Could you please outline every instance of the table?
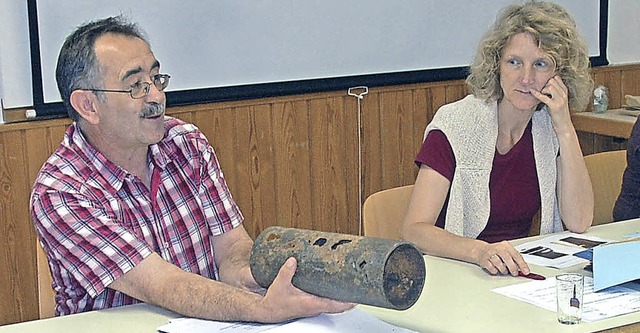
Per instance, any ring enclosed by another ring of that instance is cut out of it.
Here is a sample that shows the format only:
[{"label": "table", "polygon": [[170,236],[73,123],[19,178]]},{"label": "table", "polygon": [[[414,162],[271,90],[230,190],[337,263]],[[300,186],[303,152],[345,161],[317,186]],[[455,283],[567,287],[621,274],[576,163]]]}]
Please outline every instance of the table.
[{"label": "table", "polygon": [[[569,326],[558,323],[554,312],[492,292],[493,288],[530,281],[524,278],[507,276],[492,276],[485,273],[475,265],[453,260],[429,256],[425,256],[427,271],[426,282],[421,296],[414,306],[404,311],[399,311],[360,305],[361,307],[383,320],[421,332],[594,332],[631,324],[631,326],[614,329],[610,332],[640,332],[640,312],[633,313],[595,322]],[[90,312],[69,316],[39,320],[4,326],[0,326],[0,333],[23,332],[90,332],[94,333],[121,332],[154,332],[157,327],[168,322],[170,318],[180,317],[175,313],[146,304],[139,304],[130,306]],[[615,240],[622,240],[624,235],[640,232],[640,219],[598,225],[589,229],[585,234]],[[532,271],[547,276],[559,274],[559,270],[531,265]],[[589,275],[581,266],[575,266],[562,271],[580,272]],[[519,239],[513,243],[526,242],[543,236]]]},{"label": "table", "polygon": [[[507,276],[490,276],[474,265],[447,259],[425,256],[427,270],[426,281],[421,297],[412,308],[402,312],[379,308],[367,307],[368,311],[378,317],[393,324],[400,325],[422,332],[592,332],[629,324],[640,322],[640,312],[625,315],[594,322],[570,326],[559,324],[556,319],[556,313],[545,309],[492,292],[493,288],[530,281],[524,278]],[[590,228],[585,234],[615,240],[622,240],[624,235],[640,232],[640,219],[604,224]],[[561,270],[530,265],[533,272],[546,276],[556,276]],[[576,272],[591,276],[578,265],[561,271]],[[521,243],[546,236],[542,235],[518,240],[513,243]],[[640,323],[634,329],[625,332],[640,332]]]},{"label": "table", "polygon": [[584,132],[593,133],[601,135],[628,139],[637,118],[638,111],[634,111],[620,108],[622,109],[610,109],[603,113],[585,112],[573,113],[571,116],[572,121],[576,130]]},{"label": "table", "polygon": [[0,332],[5,333],[14,332],[27,333],[37,333],[41,332],[54,333],[103,333],[156,332],[156,328],[167,323],[170,318],[176,318],[181,316],[170,311],[143,303],[132,305],[59,317],[50,318],[25,322],[3,326],[0,326]]}]

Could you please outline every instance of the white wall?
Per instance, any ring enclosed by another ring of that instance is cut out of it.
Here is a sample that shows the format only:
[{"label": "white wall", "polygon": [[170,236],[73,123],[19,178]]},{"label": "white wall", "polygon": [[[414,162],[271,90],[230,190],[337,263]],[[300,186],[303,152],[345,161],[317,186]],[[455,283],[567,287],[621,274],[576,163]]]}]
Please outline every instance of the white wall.
[{"label": "white wall", "polygon": [[[343,0],[265,0],[261,1],[223,0],[190,2],[188,6],[174,0],[153,0],[158,5],[150,8],[149,1],[111,0],[98,7],[81,5],[88,0],[70,0],[62,1],[38,0],[38,7],[40,55],[44,103],[60,102],[60,98],[54,76],[57,56],[67,34],[81,22],[123,13],[140,23],[149,34],[152,46],[165,71],[172,74],[172,82],[168,91],[186,91],[203,88],[236,87],[266,83],[279,83],[313,79],[323,79],[430,69],[454,68],[468,65],[481,35],[495,19],[496,11],[517,0],[484,0],[480,1],[456,0],[443,1],[433,0],[351,0],[348,7]],[[599,0],[553,0],[562,4],[574,17],[589,45],[590,55],[599,55]],[[255,97],[267,94],[266,88]]]},{"label": "white wall", "polygon": [[[29,79],[19,79],[30,74],[30,56],[28,32],[27,6],[25,0],[0,0],[0,97],[2,97],[5,108],[31,106],[32,87]],[[640,4],[639,0],[609,0],[609,6],[607,59],[612,64],[640,63]]]},{"label": "white wall", "polygon": [[[4,107],[13,107],[28,106],[26,101],[31,101],[32,91],[30,80],[16,80],[16,78],[31,74],[28,26],[27,5],[25,0],[0,0],[0,96],[3,100]],[[2,112],[0,112],[0,124],[2,121]]]},{"label": "white wall", "polygon": [[610,63],[615,64],[636,63],[640,62],[640,1],[636,0],[609,0],[609,11],[607,56]]}]

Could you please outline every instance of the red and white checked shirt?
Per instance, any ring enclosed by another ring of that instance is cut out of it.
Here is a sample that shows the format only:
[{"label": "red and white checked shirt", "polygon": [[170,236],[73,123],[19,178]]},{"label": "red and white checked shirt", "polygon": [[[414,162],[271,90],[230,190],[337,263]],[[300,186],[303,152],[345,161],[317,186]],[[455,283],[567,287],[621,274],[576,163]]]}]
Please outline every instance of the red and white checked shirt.
[{"label": "red and white checked shirt", "polygon": [[214,151],[205,137],[195,126],[167,116],[165,122],[165,136],[160,143],[149,146],[148,161],[152,176],[151,189],[146,188],[139,178],[109,161],[89,144],[75,123],[69,126],[60,146],[45,163],[37,176],[31,198],[31,212],[37,232],[47,255],[54,281],[53,286],[56,292],[56,314],[61,315],[137,303],[136,299],[106,287],[153,252],[184,270],[213,279],[218,277],[211,237],[230,230],[243,223],[243,218],[228,189]]}]

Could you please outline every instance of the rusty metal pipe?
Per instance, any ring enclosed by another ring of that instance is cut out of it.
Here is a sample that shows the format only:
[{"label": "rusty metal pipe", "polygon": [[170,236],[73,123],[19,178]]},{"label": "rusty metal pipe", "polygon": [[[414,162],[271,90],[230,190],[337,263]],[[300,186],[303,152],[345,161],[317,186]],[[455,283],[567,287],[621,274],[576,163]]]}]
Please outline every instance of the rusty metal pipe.
[{"label": "rusty metal pipe", "polygon": [[281,267],[289,257],[295,257],[298,262],[298,267],[292,279],[293,285],[302,290],[317,295],[343,301],[401,310],[411,307],[419,297],[425,282],[425,265],[421,252],[411,243],[395,240],[350,235],[276,226],[265,229],[256,239],[252,249],[250,264],[251,272],[258,283],[265,288],[271,285]]}]

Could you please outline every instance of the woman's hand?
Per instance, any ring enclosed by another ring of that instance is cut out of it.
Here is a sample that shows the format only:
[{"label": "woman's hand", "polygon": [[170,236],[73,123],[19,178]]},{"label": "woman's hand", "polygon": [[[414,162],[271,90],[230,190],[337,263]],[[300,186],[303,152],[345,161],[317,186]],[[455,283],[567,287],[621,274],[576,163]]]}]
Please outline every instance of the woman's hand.
[{"label": "woman's hand", "polygon": [[529,92],[548,107],[548,111],[551,117],[553,126],[557,134],[561,134],[565,131],[573,130],[568,102],[568,89],[558,74],[550,78],[543,88],[539,91],[533,89]]},{"label": "woman's hand", "polygon": [[530,274],[530,269],[520,253],[507,241],[503,241],[498,243],[486,243],[477,254],[476,263],[478,265],[493,275],[498,274],[510,274],[513,276],[517,276],[520,270],[523,274]]}]

